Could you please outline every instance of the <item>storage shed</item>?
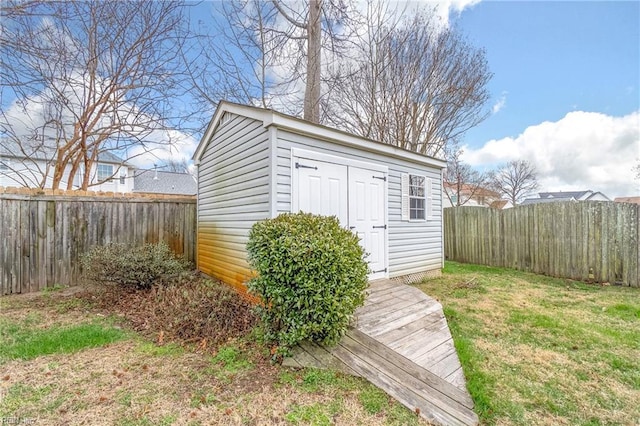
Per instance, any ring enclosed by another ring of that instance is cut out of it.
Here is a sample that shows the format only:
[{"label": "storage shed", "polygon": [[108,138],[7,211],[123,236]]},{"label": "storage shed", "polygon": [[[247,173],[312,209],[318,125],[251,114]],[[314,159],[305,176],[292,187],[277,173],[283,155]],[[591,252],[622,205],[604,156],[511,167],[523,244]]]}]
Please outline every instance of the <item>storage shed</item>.
[{"label": "storage shed", "polygon": [[402,277],[405,283],[421,279],[427,275],[439,274],[443,265],[442,208],[442,173],[447,163],[443,161],[266,109],[221,101],[194,155],[198,175],[197,250],[197,267],[201,271],[243,291],[245,282],[253,276],[246,259],[246,245],[250,228],[256,222],[282,213],[303,211],[318,214],[337,216],[341,224],[359,235],[365,250],[369,253],[370,279]]}]

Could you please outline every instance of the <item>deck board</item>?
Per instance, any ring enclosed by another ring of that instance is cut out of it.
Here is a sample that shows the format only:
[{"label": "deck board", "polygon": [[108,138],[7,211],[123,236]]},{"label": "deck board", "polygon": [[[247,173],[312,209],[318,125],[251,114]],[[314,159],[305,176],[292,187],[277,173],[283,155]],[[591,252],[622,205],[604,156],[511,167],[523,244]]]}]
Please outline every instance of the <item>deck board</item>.
[{"label": "deck board", "polygon": [[305,342],[295,349],[292,361],[286,360],[286,365],[295,367],[299,366],[324,367],[364,377],[412,410],[418,410],[421,416],[433,423],[445,425],[476,425],[479,421],[473,410],[473,402],[467,390],[463,371],[440,303],[413,287],[386,280],[380,280],[370,283],[365,304],[357,310],[353,324],[339,343],[331,349],[313,343]]}]

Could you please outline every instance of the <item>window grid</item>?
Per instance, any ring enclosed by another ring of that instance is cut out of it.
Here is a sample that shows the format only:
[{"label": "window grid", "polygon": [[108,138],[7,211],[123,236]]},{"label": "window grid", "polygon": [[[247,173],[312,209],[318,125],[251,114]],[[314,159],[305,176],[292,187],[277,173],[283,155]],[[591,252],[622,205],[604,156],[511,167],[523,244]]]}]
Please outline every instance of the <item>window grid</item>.
[{"label": "window grid", "polygon": [[99,164],[97,166],[97,177],[99,182],[103,182],[108,180],[112,178],[113,174],[113,166],[111,165]]},{"label": "window grid", "polygon": [[426,199],[425,176],[409,175],[409,205],[410,219],[415,220],[426,220]]}]

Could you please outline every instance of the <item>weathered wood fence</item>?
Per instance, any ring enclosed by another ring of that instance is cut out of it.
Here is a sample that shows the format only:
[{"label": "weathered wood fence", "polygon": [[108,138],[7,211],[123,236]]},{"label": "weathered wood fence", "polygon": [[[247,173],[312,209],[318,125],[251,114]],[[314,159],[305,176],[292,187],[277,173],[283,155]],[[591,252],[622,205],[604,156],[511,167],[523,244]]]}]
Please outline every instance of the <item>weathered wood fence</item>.
[{"label": "weathered wood fence", "polygon": [[466,207],[448,208],[444,210],[444,238],[446,258],[456,261],[511,268],[547,275],[586,281],[606,282],[640,288],[640,205],[609,202],[553,202],[555,203],[536,204],[501,210],[478,207]]},{"label": "weathered wood fence", "polygon": [[154,199],[146,197],[133,198],[113,197],[0,194],[0,249],[0,294],[23,293],[37,291],[57,284],[64,285],[77,284],[81,279],[80,256],[95,246],[113,242],[137,245],[147,242],[166,241],[173,251],[193,262],[195,253],[196,201],[191,197]]}]

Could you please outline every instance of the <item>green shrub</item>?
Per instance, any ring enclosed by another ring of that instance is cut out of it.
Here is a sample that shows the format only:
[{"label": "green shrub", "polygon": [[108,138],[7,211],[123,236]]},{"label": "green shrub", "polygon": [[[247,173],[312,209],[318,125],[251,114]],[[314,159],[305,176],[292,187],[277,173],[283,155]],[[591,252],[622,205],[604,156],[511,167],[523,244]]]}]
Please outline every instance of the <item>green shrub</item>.
[{"label": "green shrub", "polygon": [[174,274],[188,270],[189,266],[188,262],[174,255],[166,243],[162,242],[155,244],[145,244],[141,246],[133,247],[115,243],[95,247],[82,257],[81,262],[85,276],[88,280],[99,283],[113,283],[129,289],[148,289],[159,278],[168,274]]},{"label": "green shrub", "polygon": [[251,229],[247,246],[249,262],[259,275],[248,283],[249,291],[262,299],[263,303],[258,309],[266,331],[266,337],[280,345],[280,354],[302,340],[309,339],[325,344],[335,344],[344,333],[356,308],[364,303],[368,269],[364,257],[365,253],[358,242],[358,237],[348,230],[342,228],[336,218],[297,213],[280,215],[276,218],[256,223]]}]

